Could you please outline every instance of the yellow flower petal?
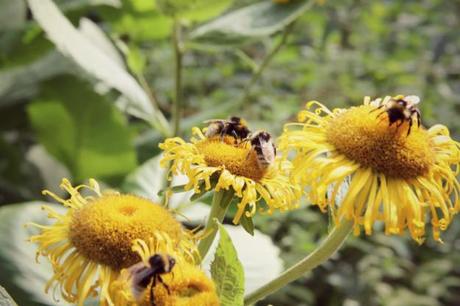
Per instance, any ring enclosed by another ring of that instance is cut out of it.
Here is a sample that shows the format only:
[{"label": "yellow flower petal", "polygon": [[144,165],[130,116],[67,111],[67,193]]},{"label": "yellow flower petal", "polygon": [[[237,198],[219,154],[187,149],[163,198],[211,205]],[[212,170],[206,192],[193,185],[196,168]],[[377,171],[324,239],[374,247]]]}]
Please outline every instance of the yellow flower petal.
[{"label": "yellow flower petal", "polygon": [[[316,101],[309,102],[306,109],[298,114],[299,123],[288,123],[280,140],[279,148],[287,157],[288,152],[294,151],[292,178],[308,187],[307,193],[311,203],[318,205],[324,212],[329,207],[337,223],[343,218],[354,220],[356,234],[362,227],[367,235],[372,233],[374,222],[384,221],[386,234],[403,234],[406,228],[417,242],[423,242],[425,234],[425,223],[430,216],[434,240],[440,240],[440,232],[446,229],[453,217],[460,209],[459,196],[460,186],[456,178],[459,170],[460,156],[459,144],[450,138],[448,129],[441,125],[436,125],[427,130],[414,124],[408,136],[408,123],[389,125],[387,114],[376,107],[391,100],[391,96],[372,101],[367,97],[361,106],[331,111]],[[343,199],[335,201],[342,186],[350,181],[347,191]]]}]

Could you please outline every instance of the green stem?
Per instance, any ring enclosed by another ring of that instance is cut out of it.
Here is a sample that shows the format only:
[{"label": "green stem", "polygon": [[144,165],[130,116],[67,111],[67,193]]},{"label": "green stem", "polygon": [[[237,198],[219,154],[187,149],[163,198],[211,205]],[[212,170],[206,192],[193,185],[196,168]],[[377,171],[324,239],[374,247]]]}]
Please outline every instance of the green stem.
[{"label": "green stem", "polygon": [[182,114],[182,72],[183,68],[182,65],[183,53],[183,49],[181,39],[181,28],[180,21],[176,18],[174,22],[173,35],[173,42],[175,62],[175,94],[173,104],[173,135],[177,136],[180,130],[180,122]]},{"label": "green stem", "polygon": [[293,29],[294,23],[292,23],[286,27],[283,32],[281,39],[269,52],[265,57],[262,62],[257,68],[253,74],[249,82],[245,88],[242,97],[238,102],[237,105],[243,105],[249,97],[252,88],[257,82],[260,78],[265,69],[274,57],[281,49],[285,44],[289,35]]},{"label": "green stem", "polygon": [[151,125],[161,133],[165,137],[171,136],[170,126],[168,121],[161,110],[159,104],[155,95],[153,91],[148,84],[142,73],[137,74],[137,78],[144,90],[146,92],[154,110],[154,117],[152,121],[151,120]]},{"label": "green stem", "polygon": [[201,259],[204,259],[217,233],[217,224],[215,223],[215,219],[222,223],[230,203],[233,198],[234,192],[230,188],[229,190],[225,190],[215,191],[212,202],[211,211],[208,218],[206,226],[204,230],[206,236],[199,242],[198,247],[199,252]]},{"label": "green stem", "polygon": [[245,305],[251,305],[270,294],[285,286],[291,282],[303,276],[307,272],[313,269],[328,260],[341,246],[352,230],[353,226],[353,222],[347,220],[343,220],[342,223],[335,227],[321,244],[310,254],[296,264],[268,283],[245,297]]}]

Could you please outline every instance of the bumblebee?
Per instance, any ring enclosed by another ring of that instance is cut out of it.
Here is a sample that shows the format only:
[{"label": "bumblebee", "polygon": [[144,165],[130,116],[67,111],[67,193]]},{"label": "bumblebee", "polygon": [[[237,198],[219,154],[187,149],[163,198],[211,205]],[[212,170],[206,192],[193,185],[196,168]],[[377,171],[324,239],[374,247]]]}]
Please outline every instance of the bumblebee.
[{"label": "bumblebee", "polygon": [[271,140],[271,136],[268,132],[264,131],[257,131],[249,136],[248,140],[250,141],[252,149],[256,152],[258,165],[260,169],[265,169],[269,167],[274,161],[276,156],[276,148]]},{"label": "bumblebee", "polygon": [[387,102],[379,106],[376,110],[380,109],[384,109],[377,117],[377,118],[386,113],[387,113],[390,126],[397,122],[398,122],[397,127],[399,128],[405,121],[409,122],[409,127],[407,132],[407,136],[409,135],[412,127],[415,115],[417,122],[417,126],[420,127],[421,123],[421,113],[417,106],[420,102],[420,98],[414,95],[406,96],[398,95]]},{"label": "bumblebee", "polygon": [[222,140],[226,136],[230,136],[234,137],[236,142],[239,142],[247,138],[250,132],[250,131],[245,120],[239,117],[233,116],[227,120],[221,119],[217,119],[205,121],[208,125],[205,135],[208,139],[215,136],[220,136]]},{"label": "bumblebee", "polygon": [[132,278],[131,290],[133,295],[138,302],[142,300],[147,289],[150,284],[150,305],[155,306],[154,295],[153,290],[158,280],[166,288],[169,294],[169,288],[163,281],[161,277],[162,274],[170,273],[175,265],[175,259],[168,255],[158,253],[151,256],[148,260],[148,266],[143,262],[138,263],[128,268],[128,270]]}]

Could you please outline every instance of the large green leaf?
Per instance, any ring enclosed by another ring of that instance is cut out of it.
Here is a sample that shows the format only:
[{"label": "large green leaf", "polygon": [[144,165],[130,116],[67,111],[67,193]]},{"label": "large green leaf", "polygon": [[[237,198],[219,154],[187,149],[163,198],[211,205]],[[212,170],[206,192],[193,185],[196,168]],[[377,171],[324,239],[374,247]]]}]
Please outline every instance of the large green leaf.
[{"label": "large green leaf", "polygon": [[265,1],[250,5],[229,13],[199,27],[192,32],[190,37],[195,40],[200,42],[214,44],[240,44],[252,40],[271,35],[281,30],[299,17],[313,5],[314,1],[308,0],[298,0],[290,3],[281,5],[270,1]]},{"label": "large green leaf", "polygon": [[214,281],[215,281],[217,290],[220,300],[222,306],[238,306],[243,305],[244,293],[244,271],[241,263],[238,258],[237,253],[231,239],[223,226],[219,223],[219,233],[220,239],[214,256],[214,260],[211,265],[211,274]]},{"label": "large green leaf", "polygon": [[[40,264],[35,261],[36,246],[26,240],[33,234],[38,232],[32,227],[25,228],[24,224],[31,222],[43,224],[48,224],[48,219],[46,213],[41,210],[41,202],[29,202],[27,203],[4,206],[0,208],[0,282],[19,305],[23,306],[32,305],[56,305],[56,301],[54,301],[50,295],[45,294],[44,289],[46,282],[53,274],[52,269],[48,262],[41,257]],[[59,305],[67,305],[57,292],[57,298],[60,300]],[[61,209],[61,207],[56,205],[56,209]]]},{"label": "large green leaf", "polygon": [[131,101],[126,106],[126,111],[131,114],[138,117],[149,121],[155,124],[157,118],[155,116],[156,111],[150,102],[146,93],[133,77],[102,50],[79,32],[59,10],[55,4],[49,0],[28,0],[29,5],[34,17],[48,35],[50,39],[62,53],[70,57],[91,75],[102,81],[107,85],[116,89],[126,96]]},{"label": "large green leaf", "polygon": [[75,78],[67,76],[52,80],[45,85],[41,99],[29,105],[28,110],[31,121],[40,141],[51,154],[68,167],[77,180],[82,180],[89,177],[116,178],[123,176],[136,166],[136,159],[134,147],[131,141],[131,136],[124,117],[114,106],[102,96],[96,94],[88,84]]}]

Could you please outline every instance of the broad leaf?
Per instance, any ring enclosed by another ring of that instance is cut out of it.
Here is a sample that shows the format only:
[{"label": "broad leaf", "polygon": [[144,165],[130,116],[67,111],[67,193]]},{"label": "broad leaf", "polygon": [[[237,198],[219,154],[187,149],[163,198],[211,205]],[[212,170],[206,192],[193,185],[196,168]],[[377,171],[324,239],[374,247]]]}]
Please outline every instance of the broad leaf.
[{"label": "broad leaf", "polygon": [[222,306],[238,306],[243,305],[244,291],[244,271],[241,263],[238,258],[237,253],[231,239],[223,226],[219,223],[219,231],[220,239],[214,256],[214,260],[211,265],[211,275],[216,284],[217,291]]},{"label": "broad leaf", "polygon": [[47,54],[36,61],[26,65],[17,67],[0,72],[0,108],[25,98],[33,97],[38,91],[38,83],[42,81],[57,75],[75,70],[75,65],[56,51],[52,51]]},{"label": "broad leaf", "polygon": [[17,306],[17,304],[15,302],[5,289],[1,286],[0,287],[0,306]]},{"label": "broad leaf", "polygon": [[[42,257],[39,265],[36,261],[36,246],[26,240],[33,234],[38,232],[36,229],[31,227],[24,228],[24,224],[32,222],[43,224],[48,224],[47,214],[41,210],[41,202],[28,202],[28,203],[9,205],[0,208],[0,253],[0,282],[19,305],[55,305],[57,304],[50,295],[45,294],[44,289],[46,283],[51,277],[53,273],[50,264]],[[57,292],[57,298],[60,300],[58,305],[69,305],[62,300]],[[62,208],[56,205],[56,209]]]},{"label": "broad leaf", "polygon": [[111,59],[122,68],[125,69],[124,61],[119,52],[115,47],[103,30],[97,26],[94,22],[86,18],[82,18],[80,21],[79,28],[80,32],[87,38],[99,49],[108,57]]},{"label": "broad leaf", "polygon": [[55,4],[49,0],[28,0],[29,5],[34,17],[48,35],[50,39],[62,53],[71,58],[90,74],[103,82],[107,85],[116,89],[126,96],[130,100],[130,104],[126,105],[126,111],[131,114],[154,123],[155,110],[152,106],[146,93],[132,76],[99,48],[77,30],[63,14],[59,10]]},{"label": "broad leaf", "polygon": [[124,117],[113,104],[108,101],[102,96],[96,94],[88,84],[75,78],[69,77],[60,77],[46,85],[40,100],[28,105],[28,111],[31,121],[40,141],[51,154],[68,167],[76,180],[82,180],[91,177],[97,177],[109,179],[115,179],[125,175],[136,166],[136,159],[134,147],[131,141],[131,136]]},{"label": "broad leaf", "polygon": [[216,19],[199,27],[191,33],[191,38],[197,41],[212,44],[239,44],[271,35],[281,30],[299,17],[313,5],[314,1],[308,0],[298,0],[290,3],[281,5],[277,4],[272,1],[264,1],[241,8]]}]

